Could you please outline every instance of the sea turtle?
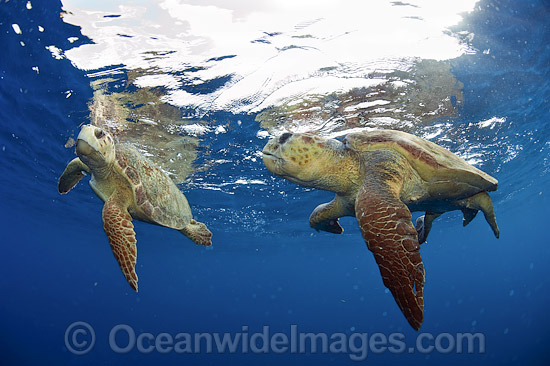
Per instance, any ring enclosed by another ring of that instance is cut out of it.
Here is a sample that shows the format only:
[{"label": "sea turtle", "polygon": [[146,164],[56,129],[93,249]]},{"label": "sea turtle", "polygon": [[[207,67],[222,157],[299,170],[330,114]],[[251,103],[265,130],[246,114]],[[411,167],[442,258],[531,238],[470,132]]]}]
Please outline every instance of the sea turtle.
[{"label": "sea turtle", "polygon": [[[467,163],[459,157],[434,143],[404,132],[389,130],[376,130],[348,134],[342,142],[335,139],[326,139],[310,133],[285,133],[269,141],[263,150],[263,161],[267,168],[276,175],[300,185],[335,192],[336,196],[331,202],[319,205],[312,213],[309,220],[311,228],[336,233],[343,233],[337,218],[344,216],[355,216],[368,249],[373,253],[385,285],[392,293],[396,302],[412,327],[418,331],[422,323],[424,306],[423,293],[425,273],[418,245],[425,241],[434,219],[446,211],[462,210],[466,226],[480,209],[498,239],[499,233],[491,199],[487,192],[497,190],[497,180]],[[411,221],[411,211],[425,211],[425,215],[417,220],[417,230]]]},{"label": "sea turtle", "polygon": [[84,124],[77,138],[76,151],[77,157],[69,163],[59,180],[58,189],[61,194],[67,193],[78,183],[85,173],[91,174],[90,187],[105,202],[102,213],[103,225],[114,255],[123,273],[131,287],[137,292],[138,288],[135,268],[137,256],[135,233],[133,229],[132,218],[142,221],[168,227],[178,230],[197,244],[210,246],[212,234],[203,223],[193,220],[191,211],[187,199],[169,177],[141,154],[131,145],[116,142],[110,134],[98,127]]}]

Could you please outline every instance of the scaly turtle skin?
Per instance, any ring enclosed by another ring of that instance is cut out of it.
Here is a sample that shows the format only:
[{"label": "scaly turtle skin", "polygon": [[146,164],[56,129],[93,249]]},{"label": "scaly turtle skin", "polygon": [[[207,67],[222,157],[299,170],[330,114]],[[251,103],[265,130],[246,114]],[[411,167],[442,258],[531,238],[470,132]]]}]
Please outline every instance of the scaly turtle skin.
[{"label": "scaly turtle skin", "polygon": [[[378,130],[347,135],[343,142],[333,139],[325,139],[312,134],[294,134],[286,133],[269,141],[263,150],[263,161],[267,168],[276,175],[300,185],[335,192],[336,196],[333,201],[318,206],[310,216],[310,226],[315,229],[336,233],[343,233],[338,217],[355,215],[368,248],[374,255],[385,285],[392,293],[398,305],[412,327],[418,331],[422,323],[424,306],[423,293],[425,273],[419,251],[421,243],[425,241],[435,218],[447,211],[463,210],[465,227],[480,209],[498,239],[499,232],[491,200],[487,192],[497,190],[497,180],[467,163],[462,159],[442,147],[413,135],[397,131]],[[415,228],[411,221],[411,211],[425,211],[425,215],[418,219]]]},{"label": "scaly turtle skin", "polygon": [[137,292],[138,288],[135,268],[137,257],[135,233],[133,229],[132,218],[178,230],[196,243],[207,246],[211,245],[211,233],[204,224],[193,220],[191,211],[186,198],[167,175],[138,152],[132,145],[116,144],[112,136],[96,126],[85,125],[78,136],[76,144],[77,157],[69,163],[59,180],[58,189],[61,194],[67,193],[78,183],[85,173],[91,174],[90,187],[105,203],[102,214],[104,227],[114,255],[118,262],[123,273],[131,287]]}]

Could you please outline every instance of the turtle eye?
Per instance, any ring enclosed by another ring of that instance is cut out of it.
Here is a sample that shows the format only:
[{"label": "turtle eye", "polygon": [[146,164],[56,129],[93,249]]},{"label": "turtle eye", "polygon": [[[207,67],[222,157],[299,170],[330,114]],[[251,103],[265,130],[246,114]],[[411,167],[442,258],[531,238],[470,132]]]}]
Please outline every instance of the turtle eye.
[{"label": "turtle eye", "polygon": [[100,138],[104,137],[105,133],[100,129],[96,129],[94,133],[96,138],[98,139],[102,139]]},{"label": "turtle eye", "polygon": [[280,144],[284,144],[292,135],[291,133],[286,132],[284,133],[280,136],[279,141]]}]

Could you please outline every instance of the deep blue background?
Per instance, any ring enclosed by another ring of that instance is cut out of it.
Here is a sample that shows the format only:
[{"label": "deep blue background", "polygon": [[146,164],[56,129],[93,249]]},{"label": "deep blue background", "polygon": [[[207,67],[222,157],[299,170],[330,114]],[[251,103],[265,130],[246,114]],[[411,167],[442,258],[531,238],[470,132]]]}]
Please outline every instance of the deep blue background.
[{"label": "deep blue background", "polygon": [[[352,217],[342,220],[347,232],[341,236],[308,232],[307,216],[316,205],[331,199],[331,194],[300,189],[289,183],[271,178],[259,160],[197,174],[197,178],[220,184],[227,179],[242,176],[270,180],[285,195],[279,196],[257,184],[235,188],[233,196],[191,184],[182,186],[198,219],[207,223],[214,234],[214,250],[197,247],[175,231],[136,222],[139,253],[140,294],[133,294],[119,273],[101,226],[101,204],[86,184],[80,184],[68,196],[58,196],[56,181],[73,154],[62,146],[87,118],[87,103],[92,95],[88,78],[67,60],[55,60],[44,46],[53,45],[65,50],[87,41],[78,28],[64,23],[59,15],[61,4],[54,1],[33,1],[30,12],[23,1],[0,3],[0,220],[3,233],[0,246],[0,364],[142,364],[161,363],[188,364],[251,363],[334,364],[351,363],[347,355],[206,355],[114,354],[108,346],[108,333],[115,324],[128,323],[138,332],[239,332],[247,324],[252,334],[265,325],[287,333],[292,323],[305,332],[404,332],[411,346],[417,333],[410,328],[384,288],[371,254],[367,251]],[[464,83],[464,106],[454,123],[464,124],[466,134],[481,141],[496,137],[466,130],[469,121],[479,121],[496,116],[506,117],[506,122],[487,132],[498,136],[494,154],[488,153],[482,168],[500,180],[499,190],[493,195],[502,238],[496,240],[481,216],[464,229],[459,214],[449,214],[438,220],[422,253],[427,275],[423,332],[483,332],[486,337],[486,354],[370,354],[368,364],[549,364],[550,360],[549,276],[550,250],[548,235],[550,148],[550,86],[550,7],[546,1],[483,1],[460,27],[476,34],[473,44],[480,52],[451,61],[453,74]],[[265,141],[255,138],[259,128],[253,116],[216,115],[216,120],[231,125],[229,133],[208,140],[211,151],[230,146],[228,152],[244,156],[261,148]],[[81,319],[94,326],[97,338],[94,350],[85,356],[72,355],[64,346],[64,332],[68,325]],[[11,23],[18,23],[24,34],[14,34]],[[508,146],[520,154],[507,160]],[[81,38],[75,45],[66,40],[72,35]],[[37,31],[38,24],[46,28],[44,34]],[[218,218],[225,213],[235,218]],[[489,56],[480,51],[490,48]]]}]

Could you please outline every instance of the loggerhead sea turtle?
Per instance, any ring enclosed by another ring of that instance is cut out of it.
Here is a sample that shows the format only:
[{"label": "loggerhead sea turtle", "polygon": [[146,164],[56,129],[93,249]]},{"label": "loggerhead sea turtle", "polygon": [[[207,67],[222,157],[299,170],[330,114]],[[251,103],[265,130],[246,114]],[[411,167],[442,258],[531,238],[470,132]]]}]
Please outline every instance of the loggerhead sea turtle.
[{"label": "loggerhead sea turtle", "polygon": [[[431,142],[407,133],[389,130],[373,131],[348,134],[342,142],[334,139],[325,139],[310,133],[298,134],[284,133],[279,137],[270,140],[263,149],[263,161],[267,168],[276,175],[300,185],[335,192],[336,196],[331,202],[319,205],[310,216],[310,226],[315,229],[336,233],[343,233],[337,218],[344,216],[355,216],[368,249],[373,253],[385,285],[392,293],[396,302],[412,327],[418,331],[422,323],[424,306],[423,293],[425,273],[418,245],[425,241],[434,219],[446,211],[463,210],[465,227],[481,209],[497,238],[499,233],[491,199],[487,192],[497,190],[497,180],[469,164],[451,152]],[[411,211],[425,211],[425,215],[417,220],[417,230],[411,221]]]},{"label": "loggerhead sea turtle", "polygon": [[135,233],[133,229],[132,218],[142,221],[172,228],[178,230],[197,244],[210,246],[212,234],[203,223],[193,220],[191,211],[187,199],[168,176],[144,157],[131,145],[119,143],[115,144],[113,137],[108,133],[93,125],[84,125],[77,138],[76,151],[77,157],[69,163],[59,180],[58,189],[61,194],[67,193],[78,183],[85,173],[91,174],[90,187],[105,203],[102,214],[104,229],[109,241],[114,255],[123,273],[131,287],[137,292],[138,288],[135,268],[137,257]]}]

